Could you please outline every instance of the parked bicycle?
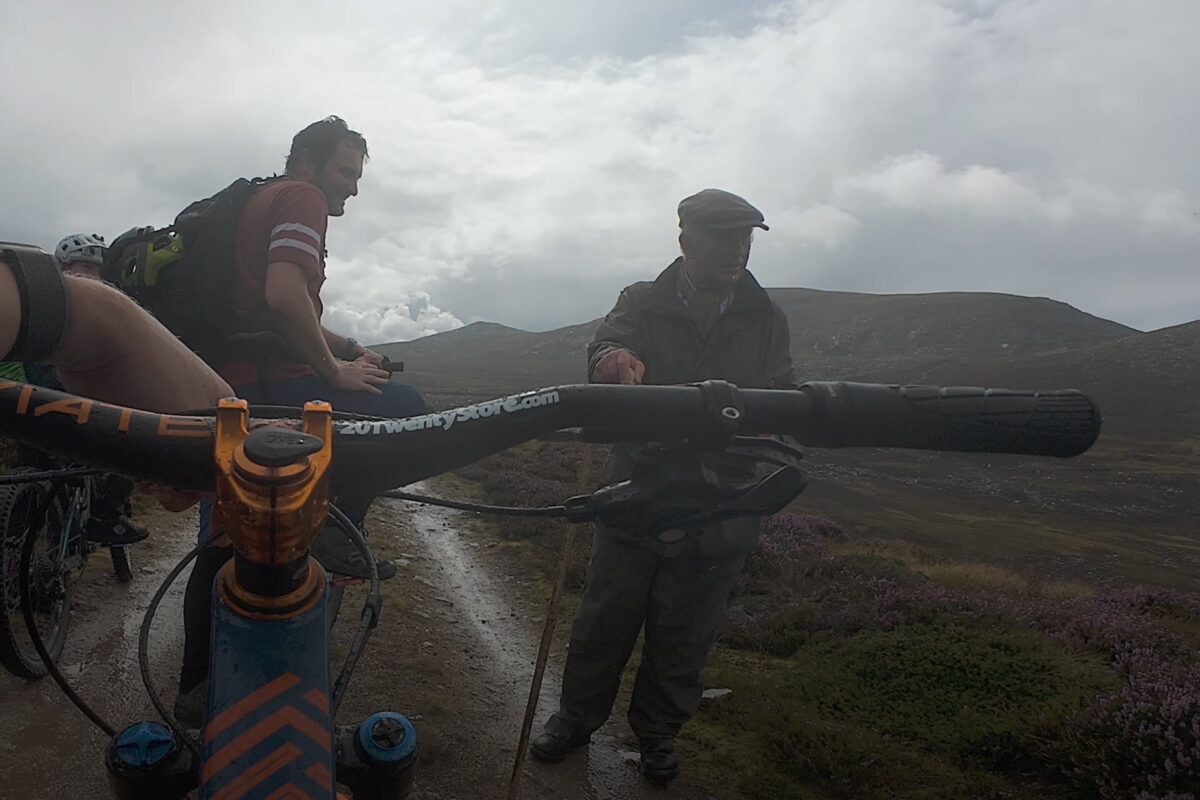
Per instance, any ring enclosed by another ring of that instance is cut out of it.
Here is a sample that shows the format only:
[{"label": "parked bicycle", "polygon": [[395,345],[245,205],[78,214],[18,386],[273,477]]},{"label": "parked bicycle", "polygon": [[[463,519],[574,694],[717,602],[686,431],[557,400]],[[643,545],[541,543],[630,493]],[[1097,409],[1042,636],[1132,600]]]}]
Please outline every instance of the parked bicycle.
[{"label": "parked bicycle", "polygon": [[[91,518],[98,476],[85,472],[56,481],[32,479],[26,482],[0,486],[0,589],[5,604],[0,618],[0,662],[10,673],[28,680],[40,679],[48,673],[34,646],[23,618],[19,594],[20,554],[26,540],[33,539],[33,553],[29,567],[32,607],[39,631],[48,651],[55,660],[59,657],[65,643],[71,615],[74,590],[91,554],[100,548],[108,549],[116,579],[125,584],[133,579],[131,545],[103,545],[89,540],[85,532]],[[9,473],[9,477],[45,475],[45,471],[37,467],[21,466]],[[48,504],[44,518],[35,528],[35,513],[40,504]]]}]

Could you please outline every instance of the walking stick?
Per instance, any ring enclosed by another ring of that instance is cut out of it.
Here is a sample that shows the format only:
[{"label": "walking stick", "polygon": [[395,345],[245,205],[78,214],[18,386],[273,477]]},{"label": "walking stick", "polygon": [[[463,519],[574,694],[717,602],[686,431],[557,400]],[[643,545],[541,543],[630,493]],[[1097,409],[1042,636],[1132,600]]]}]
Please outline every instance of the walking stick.
[{"label": "walking stick", "polygon": [[[574,525],[569,524],[566,533],[558,565],[556,579],[549,602],[531,686],[507,795],[507,800],[518,800],[520,779],[532,724],[536,710],[549,651],[557,621],[559,606],[566,579],[566,574],[573,557]],[[584,445],[578,477],[578,493],[582,494],[587,489],[592,458],[592,444],[588,443]]]}]

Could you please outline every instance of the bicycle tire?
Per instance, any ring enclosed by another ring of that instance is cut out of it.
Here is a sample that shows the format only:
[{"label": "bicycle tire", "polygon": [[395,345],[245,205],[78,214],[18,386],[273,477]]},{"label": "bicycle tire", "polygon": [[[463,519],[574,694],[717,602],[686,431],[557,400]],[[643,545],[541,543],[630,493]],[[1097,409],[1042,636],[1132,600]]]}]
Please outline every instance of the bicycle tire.
[{"label": "bicycle tire", "polygon": [[133,549],[128,545],[113,545],[109,547],[114,572],[118,581],[123,584],[131,582],[133,577],[133,572],[131,550]]},{"label": "bicycle tire", "polygon": [[[0,616],[0,665],[18,677],[31,681],[45,677],[47,670],[32,643],[21,612],[17,585],[21,547],[27,535],[39,535],[45,538],[47,533],[59,529],[64,516],[61,501],[56,498],[50,505],[45,522],[39,530],[31,534],[28,529],[30,518],[49,490],[45,483],[25,483],[0,487],[0,596],[3,600]],[[40,630],[48,653],[56,660],[64,647],[69,624],[74,583],[69,574],[65,576],[60,597],[49,602],[50,627]],[[35,582],[34,591],[42,590],[46,584],[40,580]],[[35,543],[35,558],[47,549],[44,544],[40,549]],[[34,470],[20,468],[13,473]]]}]

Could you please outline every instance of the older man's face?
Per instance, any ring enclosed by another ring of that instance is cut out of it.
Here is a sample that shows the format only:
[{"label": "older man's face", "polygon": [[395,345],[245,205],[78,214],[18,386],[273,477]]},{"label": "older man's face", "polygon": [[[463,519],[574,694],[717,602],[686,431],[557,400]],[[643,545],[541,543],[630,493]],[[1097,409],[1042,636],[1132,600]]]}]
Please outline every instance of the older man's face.
[{"label": "older man's face", "polygon": [[681,243],[688,268],[688,274],[697,288],[718,291],[731,289],[743,275],[747,265],[753,236],[753,227],[723,229],[689,228],[681,236]]}]

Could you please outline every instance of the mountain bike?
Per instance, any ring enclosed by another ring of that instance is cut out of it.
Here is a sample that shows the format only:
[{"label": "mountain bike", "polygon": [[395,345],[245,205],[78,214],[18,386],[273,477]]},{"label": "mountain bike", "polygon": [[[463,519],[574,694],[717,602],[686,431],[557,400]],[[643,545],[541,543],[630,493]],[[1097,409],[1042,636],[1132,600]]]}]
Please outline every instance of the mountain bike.
[{"label": "mountain bike", "polygon": [[[350,726],[334,724],[342,693],[381,610],[375,562],[361,535],[328,501],[340,489],[395,495],[392,489],[451,470],[534,438],[574,428],[585,441],[642,443],[647,454],[632,477],[548,508],[521,510],[576,522],[593,520],[647,531],[691,530],[719,519],[778,512],[806,486],[800,446],[905,448],[1070,457],[1086,452],[1100,433],[1100,412],[1087,397],[1075,391],[1035,392],[811,382],[794,391],[742,390],[722,381],[691,386],[559,386],[403,420],[336,415],[326,403],[309,403],[301,411],[256,407],[254,417],[243,400],[224,400],[212,414],[163,415],[123,408],[17,383],[0,382],[0,431],[81,463],[188,491],[215,492],[218,527],[232,538],[235,554],[214,581],[213,653],[206,725],[200,732],[183,730],[167,713],[148,676],[148,632],[157,604],[196,550],[169,573],[146,612],[138,647],[144,682],[163,723],[140,722],[115,731],[82,702],[51,666],[51,672],[81,709],[112,736],[104,757],[118,798],[181,798],[198,786],[200,798],[334,798],[344,785],[356,800],[395,800],[408,795],[420,746],[416,730],[404,714],[386,709]],[[328,515],[355,541],[373,569],[359,627],[340,676],[330,679],[326,575],[307,550]],[[724,485],[695,462],[711,452],[766,468],[740,484]],[[22,599],[28,609],[29,579],[23,572]]]},{"label": "mountain bike", "polygon": [[[34,467],[24,466],[11,471],[9,478],[25,478],[24,482],[0,486],[0,594],[4,602],[0,620],[0,662],[10,673],[28,680],[40,679],[48,673],[34,646],[23,617],[19,592],[20,554],[26,541],[32,541],[32,555],[28,565],[31,605],[40,635],[53,659],[57,660],[64,646],[70,620],[74,590],[90,555],[104,545],[89,541],[84,532],[91,515],[96,479],[88,470],[73,470],[78,474],[53,482],[39,478],[47,473]],[[133,571],[130,545],[109,545],[108,549],[118,582],[126,583],[132,580]],[[35,525],[35,512],[40,505],[48,506],[41,522]]]}]

